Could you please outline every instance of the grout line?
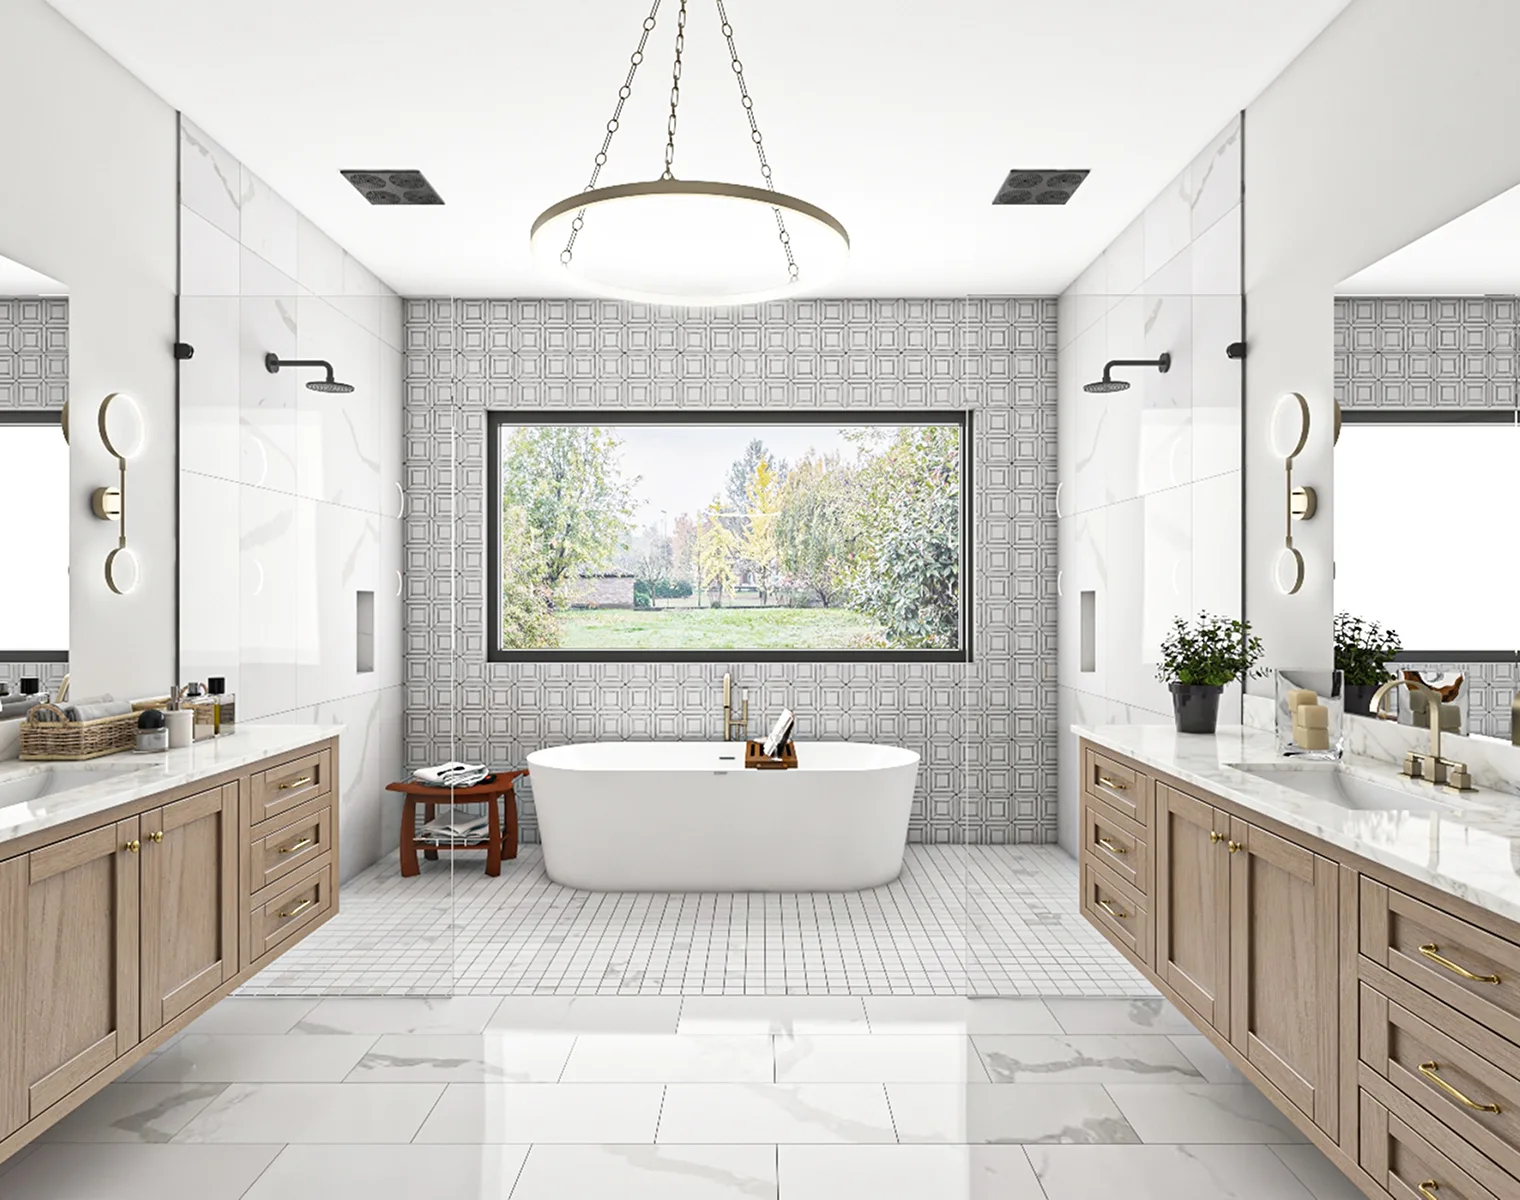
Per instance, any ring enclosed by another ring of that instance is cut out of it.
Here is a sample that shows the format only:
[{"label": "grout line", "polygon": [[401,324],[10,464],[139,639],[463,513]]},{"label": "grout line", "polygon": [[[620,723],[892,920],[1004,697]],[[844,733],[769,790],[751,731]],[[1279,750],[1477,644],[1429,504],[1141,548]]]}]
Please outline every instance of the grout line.
[{"label": "grout line", "polygon": [[660,1129],[663,1121],[663,1113],[670,1085],[667,1083],[662,1085],[662,1092],[660,1106],[653,1137],[651,1144],[658,1145]]},{"label": "grout line", "polygon": [[411,1137],[406,1144],[418,1144],[416,1139],[436,1111],[443,1098],[447,1095],[452,1084],[444,1083],[437,1097]]}]

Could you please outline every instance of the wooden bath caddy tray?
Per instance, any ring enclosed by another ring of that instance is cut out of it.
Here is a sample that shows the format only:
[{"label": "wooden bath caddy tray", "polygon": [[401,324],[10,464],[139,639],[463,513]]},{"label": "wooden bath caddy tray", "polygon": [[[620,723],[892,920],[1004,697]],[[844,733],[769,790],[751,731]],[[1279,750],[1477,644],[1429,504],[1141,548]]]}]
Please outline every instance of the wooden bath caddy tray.
[{"label": "wooden bath caddy tray", "polygon": [[797,769],[798,763],[795,747],[790,741],[781,749],[781,758],[771,758],[765,755],[761,743],[749,740],[746,744],[745,760],[744,764],[746,768],[766,770]]}]

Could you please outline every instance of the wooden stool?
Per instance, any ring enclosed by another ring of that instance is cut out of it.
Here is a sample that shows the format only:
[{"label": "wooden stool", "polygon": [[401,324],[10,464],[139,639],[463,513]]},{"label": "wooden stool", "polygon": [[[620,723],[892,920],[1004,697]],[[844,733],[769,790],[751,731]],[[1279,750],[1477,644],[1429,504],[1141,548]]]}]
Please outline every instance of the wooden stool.
[{"label": "wooden stool", "polygon": [[[390,783],[386,789],[405,794],[405,808],[400,827],[400,865],[403,878],[421,874],[417,854],[417,803],[425,804],[424,821],[431,821],[439,804],[487,804],[489,821],[486,841],[451,845],[424,844],[426,859],[436,861],[440,850],[487,850],[485,875],[500,876],[502,858],[515,859],[518,854],[519,825],[514,780],[529,773],[523,769],[496,773],[489,781],[470,787],[453,789],[433,786],[410,780]],[[499,798],[505,803],[505,831],[497,802]]]}]

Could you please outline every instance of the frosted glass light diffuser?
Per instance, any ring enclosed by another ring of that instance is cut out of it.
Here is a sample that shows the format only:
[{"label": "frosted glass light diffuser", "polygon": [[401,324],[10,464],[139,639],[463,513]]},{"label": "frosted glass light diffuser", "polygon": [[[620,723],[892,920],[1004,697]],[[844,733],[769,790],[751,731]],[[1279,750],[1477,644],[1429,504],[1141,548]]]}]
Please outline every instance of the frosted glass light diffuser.
[{"label": "frosted glass light diffuser", "polygon": [[137,456],[143,449],[147,437],[143,415],[134,397],[125,393],[111,393],[103,400],[99,412],[99,431],[106,449],[117,458],[129,460]]},{"label": "frosted glass light diffuser", "polygon": [[1280,396],[1272,411],[1269,428],[1269,440],[1275,457],[1290,459],[1297,457],[1306,445],[1310,430],[1310,411],[1306,398],[1299,393],[1291,392]]},{"label": "frosted glass light diffuser", "polygon": [[1286,546],[1277,553],[1273,568],[1274,580],[1279,591],[1286,596],[1296,594],[1302,587],[1305,575],[1305,564],[1302,555],[1296,548]]},{"label": "frosted glass light diffuser", "polygon": [[[691,306],[734,305],[772,299],[802,289],[815,289],[838,276],[848,261],[850,241],[844,226],[827,212],[799,198],[763,188],[713,181],[658,180],[600,188],[570,196],[546,210],[534,223],[531,234],[532,252],[544,268],[596,294],[642,302]],[[799,274],[792,282],[776,214],[782,217]],[[567,262],[565,252],[576,220],[583,221]]]},{"label": "frosted glass light diffuser", "polygon": [[135,590],[140,578],[140,567],[134,552],[126,546],[120,546],[108,555],[105,564],[105,577],[108,586],[113,593],[125,596]]}]

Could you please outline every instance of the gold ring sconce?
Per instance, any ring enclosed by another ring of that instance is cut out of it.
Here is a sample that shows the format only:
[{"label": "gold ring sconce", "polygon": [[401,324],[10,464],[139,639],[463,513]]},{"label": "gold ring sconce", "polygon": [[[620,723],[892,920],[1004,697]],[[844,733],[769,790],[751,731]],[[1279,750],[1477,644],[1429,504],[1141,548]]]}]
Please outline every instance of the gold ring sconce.
[{"label": "gold ring sconce", "polygon": [[125,528],[127,463],[142,451],[146,438],[145,422],[136,400],[128,393],[112,393],[103,400],[99,409],[98,426],[103,446],[118,460],[119,486],[97,488],[92,495],[91,508],[97,518],[118,523],[118,544],[107,556],[104,566],[105,582],[113,594],[124,595],[131,593],[139,582],[140,568],[136,556],[129,547]]},{"label": "gold ring sconce", "polygon": [[1280,396],[1271,415],[1269,434],[1273,452],[1283,459],[1285,472],[1285,544],[1274,560],[1274,583],[1284,595],[1295,595],[1302,587],[1305,580],[1305,562],[1301,552],[1294,546],[1293,521],[1311,520],[1317,513],[1318,499],[1315,488],[1293,485],[1293,463],[1306,446],[1311,429],[1310,408],[1307,400],[1301,393],[1291,392]]}]

